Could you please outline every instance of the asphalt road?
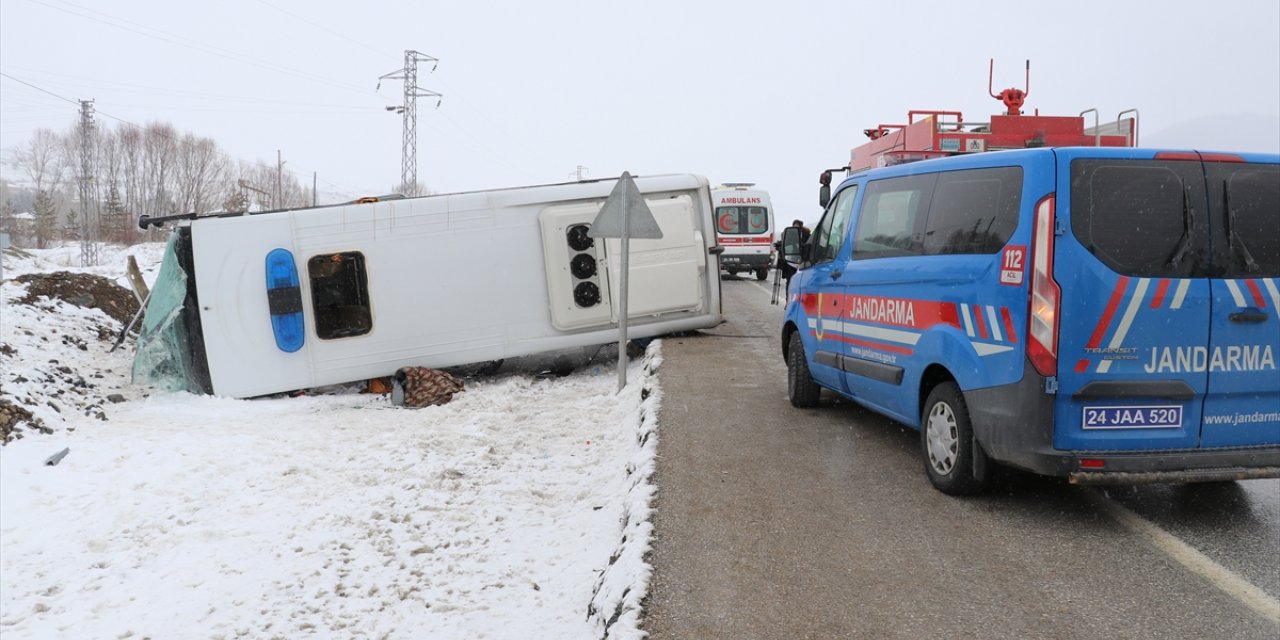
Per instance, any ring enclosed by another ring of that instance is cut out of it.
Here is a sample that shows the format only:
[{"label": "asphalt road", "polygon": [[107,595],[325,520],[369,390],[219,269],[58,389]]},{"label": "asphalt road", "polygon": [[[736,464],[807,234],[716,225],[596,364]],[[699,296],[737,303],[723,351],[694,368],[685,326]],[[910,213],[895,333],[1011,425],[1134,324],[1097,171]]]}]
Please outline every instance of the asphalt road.
[{"label": "asphalt road", "polygon": [[654,640],[716,638],[1046,638],[1277,639],[1280,630],[1280,481],[1270,480],[1201,487],[1159,486],[1103,490],[1070,486],[1063,481],[1008,471],[988,495],[952,498],[934,490],[921,469],[917,433],[826,393],[817,410],[797,410],[788,403],[778,335],[782,308],[770,305],[767,284],[728,278],[723,282],[725,325],[695,335],[664,339],[652,582],[643,625]]}]

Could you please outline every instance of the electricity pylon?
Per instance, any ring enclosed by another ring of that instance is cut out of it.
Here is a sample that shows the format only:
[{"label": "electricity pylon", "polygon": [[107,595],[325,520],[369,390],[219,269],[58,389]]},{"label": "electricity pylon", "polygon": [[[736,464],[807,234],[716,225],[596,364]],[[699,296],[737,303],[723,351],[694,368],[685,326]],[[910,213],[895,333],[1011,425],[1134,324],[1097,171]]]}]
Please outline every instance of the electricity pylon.
[{"label": "electricity pylon", "polygon": [[98,257],[96,207],[91,206],[94,196],[92,185],[93,178],[92,169],[92,160],[94,145],[94,100],[81,100],[80,143],[80,172],[79,177],[81,266],[97,266]]},{"label": "electricity pylon", "polygon": [[437,109],[442,101],[442,93],[423,89],[417,85],[417,63],[428,61],[433,63],[432,72],[438,65],[438,59],[412,50],[406,50],[404,66],[400,69],[379,77],[378,89],[383,79],[403,79],[404,101],[402,105],[388,106],[387,110],[403,114],[402,159],[401,192],[407,195],[417,195],[417,143],[416,126],[417,122],[416,99],[420,97],[434,97],[438,98]]}]

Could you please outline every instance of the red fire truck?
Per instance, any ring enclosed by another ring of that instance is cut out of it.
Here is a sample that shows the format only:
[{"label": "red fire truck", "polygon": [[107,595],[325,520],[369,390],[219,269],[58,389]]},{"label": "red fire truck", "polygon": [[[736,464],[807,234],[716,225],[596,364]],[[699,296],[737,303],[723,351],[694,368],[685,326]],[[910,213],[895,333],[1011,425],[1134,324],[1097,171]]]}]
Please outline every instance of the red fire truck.
[{"label": "red fire truck", "polygon": [[[870,141],[853,149],[849,165],[844,169],[850,172],[931,158],[986,151],[1047,146],[1086,146],[1137,147],[1137,109],[1122,111],[1114,122],[1099,123],[1097,109],[1089,109],[1076,116],[1043,116],[1038,113],[1024,114],[1021,109],[1029,92],[1029,60],[1026,67],[1026,81],[1023,89],[1009,88],[997,94],[991,91],[994,63],[992,59],[989,68],[989,95],[1005,104],[1006,113],[991,116],[989,122],[967,122],[960,111],[909,110],[906,124],[881,124],[863,131]],[[1086,114],[1094,115],[1094,125],[1086,128]]]}]

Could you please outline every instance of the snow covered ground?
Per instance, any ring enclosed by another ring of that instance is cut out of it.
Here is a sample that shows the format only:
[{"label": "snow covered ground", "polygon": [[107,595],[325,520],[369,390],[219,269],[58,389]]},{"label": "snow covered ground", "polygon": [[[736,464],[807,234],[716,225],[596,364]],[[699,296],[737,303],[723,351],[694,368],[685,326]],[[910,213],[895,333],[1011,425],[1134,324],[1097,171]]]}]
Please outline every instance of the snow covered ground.
[{"label": "snow covered ground", "polygon": [[[0,636],[7,638],[641,638],[637,620],[648,583],[649,510],[659,390],[656,383],[660,342],[630,364],[627,387],[616,395],[616,361],[588,363],[566,378],[543,376],[537,358],[509,364],[494,377],[467,379],[467,389],[448,405],[417,410],[394,407],[385,396],[358,393],[359,384],[301,397],[241,400],[155,392],[129,384],[130,342],[112,354],[100,328],[121,326],[100,311],[53,300],[34,306],[14,303],[25,291],[10,280],[0,286],[0,398],[26,405],[53,433],[31,431],[0,449]],[[108,275],[124,286],[125,254],[133,253],[150,281],[163,246],[104,249],[101,268],[80,269],[78,247],[4,256],[4,277],[60,270]],[[89,381],[86,393],[104,397],[95,411],[54,410],[57,390],[40,383],[50,367],[66,367]],[[64,448],[70,451],[55,467],[45,461]]]}]

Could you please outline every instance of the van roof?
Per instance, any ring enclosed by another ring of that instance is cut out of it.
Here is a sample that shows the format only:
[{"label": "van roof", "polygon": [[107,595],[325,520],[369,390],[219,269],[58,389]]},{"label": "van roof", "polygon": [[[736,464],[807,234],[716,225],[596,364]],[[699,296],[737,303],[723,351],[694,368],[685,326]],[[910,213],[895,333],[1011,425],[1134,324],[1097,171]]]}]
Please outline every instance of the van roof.
[{"label": "van roof", "polygon": [[[1010,166],[1024,163],[1031,158],[1048,154],[1070,159],[1079,157],[1133,159],[1154,159],[1159,153],[1189,153],[1191,149],[1080,146],[1082,147],[1045,147],[960,154],[953,156],[923,160],[885,167],[862,170],[851,174],[842,182],[867,177],[874,179],[960,169],[999,166]],[[1235,156],[1248,163],[1280,164],[1280,154],[1273,153],[1196,150],[1200,153]]]}]

